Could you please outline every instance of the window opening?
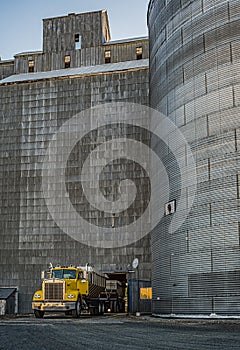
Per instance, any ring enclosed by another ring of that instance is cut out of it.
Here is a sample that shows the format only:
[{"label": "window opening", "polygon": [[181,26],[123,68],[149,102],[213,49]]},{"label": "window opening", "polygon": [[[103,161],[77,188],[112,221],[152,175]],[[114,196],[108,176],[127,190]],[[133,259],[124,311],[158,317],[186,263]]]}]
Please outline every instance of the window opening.
[{"label": "window opening", "polygon": [[34,71],[34,60],[29,60],[28,63],[28,71],[29,73],[33,73]]},{"label": "window opening", "polygon": [[75,34],[75,49],[81,49],[82,43],[82,39],[80,34]]},{"label": "window opening", "polygon": [[66,55],[64,59],[65,64],[65,68],[70,68],[71,59],[70,55]]},{"label": "window opening", "polygon": [[143,57],[142,53],[143,53],[142,47],[137,47],[136,50],[136,58],[137,60],[142,59],[142,55]]},{"label": "window opening", "polygon": [[105,63],[111,63],[111,52],[112,51],[109,50],[105,51]]}]

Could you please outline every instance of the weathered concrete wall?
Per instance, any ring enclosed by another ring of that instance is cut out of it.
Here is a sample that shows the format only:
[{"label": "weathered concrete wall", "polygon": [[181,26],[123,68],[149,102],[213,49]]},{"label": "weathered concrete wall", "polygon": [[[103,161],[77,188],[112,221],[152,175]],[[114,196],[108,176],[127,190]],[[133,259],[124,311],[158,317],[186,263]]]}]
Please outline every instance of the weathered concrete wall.
[{"label": "weathered concrete wall", "polygon": [[[51,218],[43,197],[41,185],[41,176],[42,164],[48,143],[61,125],[75,113],[103,102],[108,102],[112,100],[134,102],[148,105],[148,69],[93,76],[64,80],[27,83],[5,86],[0,86],[1,122],[0,120],[1,144],[0,174],[1,194],[0,198],[1,218],[1,237],[0,276],[1,284],[5,286],[14,285],[19,286],[19,312],[28,312],[31,308],[31,297],[35,289],[39,287],[40,271],[48,266],[49,262],[64,264],[83,264],[90,262],[100,269],[126,270],[128,264],[137,256],[141,262],[140,273],[141,278],[150,278],[151,257],[149,236],[128,247],[112,249],[89,248],[74,240],[60,230]],[[77,202],[80,206],[80,214],[93,220],[102,220],[102,224],[111,225],[111,218],[107,216],[102,217],[98,212],[91,212],[81,196],[77,196]],[[146,204],[148,193],[142,192],[140,200],[132,212],[125,216],[125,220],[132,221],[134,215],[140,215]],[[71,171],[78,168],[83,156],[83,150],[79,149],[77,158],[73,157],[70,166]],[[99,141],[94,137],[85,139],[84,151],[91,149],[91,144]],[[72,199],[76,198],[76,190],[70,180],[69,187],[69,192]],[[134,179],[136,175],[133,169],[128,175]],[[145,174],[141,174],[138,169],[138,176],[144,181]],[[108,172],[114,174],[114,165]],[[99,134],[99,139],[103,140],[103,135]],[[130,130],[134,138],[134,132]]]},{"label": "weathered concrete wall", "polygon": [[[91,248],[76,241],[62,231],[53,220],[46,205],[42,190],[42,165],[48,144],[61,125],[78,112],[102,103],[114,101],[132,102],[148,105],[149,80],[147,67],[141,68],[68,78],[64,78],[0,85],[0,137],[1,141],[0,166],[0,281],[3,286],[15,285],[19,287],[19,312],[30,312],[32,294],[39,286],[41,270],[46,269],[49,263],[58,264],[72,264],[76,265],[90,263],[100,270],[111,270],[126,271],[128,264],[137,256],[140,262],[140,278],[149,279],[151,266],[150,235],[127,247],[110,249]],[[72,14],[62,17],[44,20],[43,52],[23,53],[15,55],[14,66],[14,73],[28,73],[28,60],[34,60],[35,64],[34,72],[64,69],[64,55],[71,55],[71,67],[87,66],[105,63],[105,49],[112,49],[112,62],[136,60],[136,46],[143,45],[143,58],[148,57],[148,40],[139,40],[106,46],[102,44],[110,39],[107,15],[103,10],[98,12],[78,15]],[[91,222],[108,227],[112,226],[112,216],[91,209],[81,191],[72,178],[96,142],[105,140],[119,131],[113,129],[106,134],[93,133],[84,139],[81,146],[75,147],[68,162],[67,172],[68,176],[67,189],[72,202],[82,217]],[[115,163],[108,166],[106,181],[102,181],[102,191],[111,191],[118,180],[131,178],[138,188],[138,196],[132,207],[121,216],[115,218],[115,225],[127,224],[141,216],[149,201],[149,184],[143,171],[132,163]],[[125,128],[123,135],[149,143],[148,134],[139,133],[133,128]],[[74,34],[82,35],[82,50],[75,49]],[[9,72],[0,63],[0,73],[2,77],[13,74],[13,62]]]},{"label": "weathered concrete wall", "polygon": [[67,16],[45,19],[43,21],[43,52],[46,53],[60,52],[62,51],[66,52],[75,50],[75,44],[74,35],[78,34],[82,35],[82,48],[87,48],[99,46],[105,41],[104,35],[105,33],[102,22],[102,10],[97,12],[93,12],[80,14],[70,14]]},{"label": "weathered concrete wall", "polygon": [[102,63],[104,63],[104,52],[108,50],[112,51],[111,52],[111,61],[112,63],[130,60],[136,60],[136,48],[138,47],[142,47],[143,54],[142,57],[144,59],[149,57],[149,43],[147,39],[143,39],[145,40],[138,40],[131,42],[127,42],[127,41],[120,44],[111,44],[102,46]]},{"label": "weathered concrete wall", "polygon": [[[84,66],[91,66],[105,63],[105,51],[111,50],[111,63],[136,59],[136,48],[141,46],[143,50],[143,58],[148,58],[149,54],[148,43],[148,39],[138,40],[138,39],[119,43],[106,45],[110,38],[110,31],[107,14],[104,10],[96,12],[83,14],[70,14],[66,16],[47,19],[43,20],[43,52],[21,53],[15,55],[14,70],[15,74],[28,73],[28,64],[29,60],[34,60],[34,72],[48,71],[61,69],[65,68],[64,56],[69,55],[71,58],[70,68],[74,68]],[[75,34],[80,34],[81,49],[75,48]]]},{"label": "weathered concrete wall", "polygon": [[13,74],[14,74],[14,60],[10,61],[1,61],[0,59],[0,80],[1,80]]},{"label": "weathered concrete wall", "polygon": [[[142,47],[143,53],[142,58],[148,58],[149,54],[148,39],[140,40],[134,40],[136,41],[125,42],[107,45],[107,44],[87,48],[83,48],[80,50],[65,51],[46,53],[28,53],[16,54],[14,62],[14,72],[17,74],[24,73],[28,73],[28,64],[29,60],[34,60],[35,67],[33,71],[38,72],[47,71],[60,69],[64,69],[64,58],[67,53],[71,56],[71,68],[74,68],[84,66],[91,66],[105,63],[105,51],[111,50],[111,63],[126,61],[136,60],[136,47]],[[1,71],[1,64],[0,66],[0,73]],[[13,72],[9,75],[13,74]]]}]

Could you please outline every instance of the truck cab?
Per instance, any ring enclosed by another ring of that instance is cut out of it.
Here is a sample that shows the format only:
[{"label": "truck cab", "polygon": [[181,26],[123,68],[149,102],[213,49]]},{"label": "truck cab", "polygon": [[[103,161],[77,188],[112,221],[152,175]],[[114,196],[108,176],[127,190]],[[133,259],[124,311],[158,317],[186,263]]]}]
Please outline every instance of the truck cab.
[{"label": "truck cab", "polygon": [[32,304],[32,308],[36,317],[38,318],[42,318],[45,312],[65,312],[65,314],[71,314],[76,317],[80,317],[82,310],[87,310],[93,315],[103,314],[104,310],[104,301],[101,300],[100,296],[101,292],[105,290],[106,286],[106,276],[98,272],[92,267],[86,264],[86,266],[72,267],[73,266],[68,267],[64,266],[51,267],[48,274],[48,278],[44,278],[42,282],[41,289],[36,291],[33,296]]},{"label": "truck cab", "polygon": [[78,317],[80,316],[81,310],[83,303],[83,298],[87,296],[89,291],[89,286],[87,272],[80,268],[76,267],[56,267],[50,269],[49,278],[43,280],[41,289],[35,292],[33,296],[32,307],[36,317],[43,317],[45,312],[64,312],[67,314],[71,313]]}]

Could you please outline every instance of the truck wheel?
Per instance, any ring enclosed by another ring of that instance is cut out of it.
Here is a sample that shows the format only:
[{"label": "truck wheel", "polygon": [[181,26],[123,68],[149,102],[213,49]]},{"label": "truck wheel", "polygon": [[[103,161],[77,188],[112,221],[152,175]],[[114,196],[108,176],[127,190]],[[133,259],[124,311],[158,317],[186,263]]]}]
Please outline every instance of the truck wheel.
[{"label": "truck wheel", "polygon": [[112,312],[115,313],[119,313],[119,305],[118,301],[114,301],[113,303],[113,307]]},{"label": "truck wheel", "polygon": [[80,299],[78,299],[75,306],[75,310],[73,312],[73,316],[77,318],[79,318],[81,314],[81,303]]},{"label": "truck wheel", "polygon": [[120,311],[119,302],[117,300],[116,305],[116,313],[119,313]]},{"label": "truck wheel", "polygon": [[34,314],[36,318],[43,318],[44,314],[44,311],[38,310],[34,310]]},{"label": "truck wheel", "polygon": [[98,313],[99,315],[103,315],[104,313],[104,303],[103,302],[99,302],[98,307]]},{"label": "truck wheel", "polygon": [[98,315],[101,315],[102,313],[102,309],[101,302],[99,302],[98,305]]},{"label": "truck wheel", "polygon": [[113,303],[112,312],[115,313],[117,312],[117,303],[115,300]]},{"label": "truck wheel", "polygon": [[109,307],[111,311],[109,312],[113,313],[114,311],[114,303],[112,300],[110,303],[110,307]]},{"label": "truck wheel", "polygon": [[105,303],[103,301],[102,306],[102,316],[104,314],[105,310]]}]

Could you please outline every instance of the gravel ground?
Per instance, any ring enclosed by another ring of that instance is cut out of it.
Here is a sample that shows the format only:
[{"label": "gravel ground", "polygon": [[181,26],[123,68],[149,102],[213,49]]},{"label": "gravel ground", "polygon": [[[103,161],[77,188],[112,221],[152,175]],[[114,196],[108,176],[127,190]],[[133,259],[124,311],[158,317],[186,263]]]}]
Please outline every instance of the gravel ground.
[{"label": "gravel ground", "polygon": [[36,319],[32,316],[7,318],[5,317],[0,319],[0,349],[13,350],[23,349],[26,350],[60,350],[65,349],[70,350],[83,349],[107,350],[136,349],[161,349],[208,350],[216,349],[221,350],[236,349],[240,349],[240,321],[236,320],[193,320],[161,319],[150,317],[127,317],[124,315],[110,315],[99,317],[82,316],[79,320],[74,318],[57,316],[47,316],[43,319]]}]

